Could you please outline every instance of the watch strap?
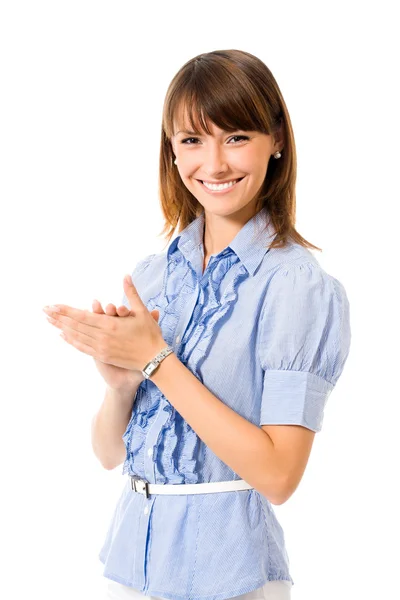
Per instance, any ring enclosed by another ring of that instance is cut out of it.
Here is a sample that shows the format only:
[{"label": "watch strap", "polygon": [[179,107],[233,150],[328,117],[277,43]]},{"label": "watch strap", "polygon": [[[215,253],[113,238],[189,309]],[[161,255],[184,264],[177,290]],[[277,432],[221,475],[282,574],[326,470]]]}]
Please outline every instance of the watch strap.
[{"label": "watch strap", "polygon": [[150,362],[146,364],[142,371],[143,376],[148,380],[152,374],[156,371],[160,364],[167,356],[173,352],[173,347],[167,346],[161,350]]}]

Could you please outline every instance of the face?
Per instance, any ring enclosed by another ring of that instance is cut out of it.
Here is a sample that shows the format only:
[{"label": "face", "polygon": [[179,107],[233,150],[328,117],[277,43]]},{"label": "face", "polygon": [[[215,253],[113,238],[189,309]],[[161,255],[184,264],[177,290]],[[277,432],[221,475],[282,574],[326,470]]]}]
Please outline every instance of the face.
[{"label": "face", "polygon": [[246,213],[249,218],[254,214],[257,197],[266,175],[268,164],[272,154],[281,148],[272,136],[255,131],[240,130],[228,133],[218,128],[212,123],[210,124],[211,136],[203,132],[199,136],[189,131],[191,127],[183,122],[175,124],[174,135],[171,141],[181,179],[187,188],[204,208],[206,213],[227,216],[240,211]]}]

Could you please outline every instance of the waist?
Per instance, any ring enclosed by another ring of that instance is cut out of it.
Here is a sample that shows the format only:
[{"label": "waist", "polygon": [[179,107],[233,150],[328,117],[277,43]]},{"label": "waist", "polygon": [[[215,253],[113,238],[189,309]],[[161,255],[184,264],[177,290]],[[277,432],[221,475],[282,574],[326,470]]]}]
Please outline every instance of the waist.
[{"label": "waist", "polygon": [[191,484],[152,484],[136,476],[130,476],[132,491],[144,494],[146,498],[150,495],[167,494],[165,495],[198,494],[222,492],[247,490],[255,488],[242,479],[237,480]]}]

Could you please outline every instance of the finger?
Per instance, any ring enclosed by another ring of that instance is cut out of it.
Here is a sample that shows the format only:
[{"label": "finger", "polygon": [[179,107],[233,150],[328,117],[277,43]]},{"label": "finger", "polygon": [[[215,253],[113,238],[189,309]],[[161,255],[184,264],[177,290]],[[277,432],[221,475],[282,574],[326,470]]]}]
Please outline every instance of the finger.
[{"label": "finger", "polygon": [[117,310],[115,306],[116,305],[110,304],[109,303],[106,307],[105,311],[107,315],[111,316],[115,316],[117,314]]},{"label": "finger", "polygon": [[[72,330],[68,331],[68,329],[65,329],[60,336],[62,339],[83,353],[97,359],[97,353],[94,347],[90,345],[91,338],[86,337],[86,341],[82,335],[82,334],[77,333]],[[90,343],[85,343],[87,341]]]},{"label": "finger", "polygon": [[102,307],[101,303],[96,300],[95,299],[92,303],[92,305],[93,311],[97,313],[98,314],[106,314],[109,316],[116,316],[117,312],[115,305],[111,304],[107,305],[105,312]]},{"label": "finger", "polygon": [[125,305],[121,305],[123,306],[118,307],[117,312],[119,317],[125,317],[129,315],[130,315],[130,311]]},{"label": "finger", "polygon": [[77,329],[76,324],[82,324],[98,329],[105,329],[106,323],[104,314],[99,314],[93,313],[88,310],[81,310],[65,305],[58,304],[60,305],[55,305],[58,311],[54,312],[53,307],[46,307],[43,309],[46,314],[53,318],[62,322],[71,327],[74,327],[73,323],[75,323],[75,329]]},{"label": "finger", "polygon": [[100,302],[96,300],[93,300],[92,305],[93,312],[95,312],[98,314],[104,314],[104,312]]},{"label": "finger", "polygon": [[[112,328],[114,323],[113,318],[103,314],[98,314],[96,318],[103,320],[103,325],[95,326],[89,325],[82,321],[80,322],[72,318],[59,313],[53,313],[52,315],[47,317],[47,320],[56,327],[65,331],[73,331],[81,333],[95,340],[97,340],[101,334],[106,329]],[[86,311],[78,311],[81,313],[86,314],[84,313],[93,314]],[[104,319],[110,319],[109,324]],[[80,317],[86,319],[85,315],[84,317]],[[92,315],[95,316],[96,312]]]},{"label": "finger", "polygon": [[144,311],[148,309],[140,297],[137,290],[132,281],[131,276],[125,276],[123,280],[124,291],[129,301],[132,310],[134,314],[138,311]]}]

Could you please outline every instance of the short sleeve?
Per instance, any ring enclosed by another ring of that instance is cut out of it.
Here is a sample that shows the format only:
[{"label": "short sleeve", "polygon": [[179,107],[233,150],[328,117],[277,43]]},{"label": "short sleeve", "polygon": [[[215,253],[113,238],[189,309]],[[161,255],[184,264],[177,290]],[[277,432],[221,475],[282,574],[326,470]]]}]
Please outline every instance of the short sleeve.
[{"label": "short sleeve", "polygon": [[[145,271],[152,261],[156,254],[150,254],[144,258],[139,261],[134,268],[133,272],[131,274],[131,278],[134,285],[137,286],[137,280],[140,275]],[[130,310],[130,305],[125,293],[124,291],[122,298],[121,303],[125,306]]]},{"label": "short sleeve", "polygon": [[263,387],[261,405],[260,425],[271,424],[297,424],[317,432],[321,430],[326,402],[342,372],[349,353],[351,336],[348,298],[342,284],[323,270],[318,263],[308,262],[283,267],[273,276],[266,293],[260,321],[258,351],[263,372]]}]

